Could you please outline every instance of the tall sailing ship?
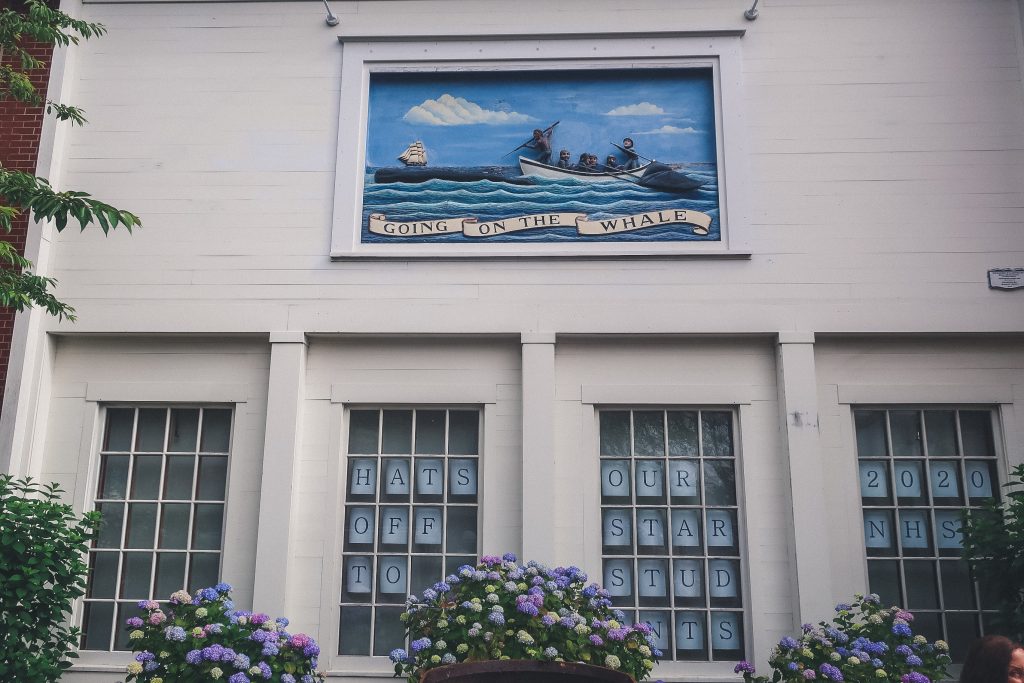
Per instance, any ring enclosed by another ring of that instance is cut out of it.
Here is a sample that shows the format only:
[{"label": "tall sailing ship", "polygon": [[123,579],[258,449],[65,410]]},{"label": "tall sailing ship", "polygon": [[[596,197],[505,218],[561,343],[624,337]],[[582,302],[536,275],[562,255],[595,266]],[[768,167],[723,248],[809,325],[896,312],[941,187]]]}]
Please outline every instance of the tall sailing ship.
[{"label": "tall sailing ship", "polygon": [[425,150],[421,141],[415,141],[397,158],[406,166],[427,166],[427,156]]}]

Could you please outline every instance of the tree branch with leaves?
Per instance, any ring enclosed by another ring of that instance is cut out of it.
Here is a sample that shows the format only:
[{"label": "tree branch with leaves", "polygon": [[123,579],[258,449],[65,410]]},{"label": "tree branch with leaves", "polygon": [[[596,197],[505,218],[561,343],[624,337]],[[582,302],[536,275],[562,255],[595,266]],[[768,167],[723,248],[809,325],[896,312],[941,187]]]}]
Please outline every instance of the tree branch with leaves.
[{"label": "tree branch with leaves", "polygon": [[[0,101],[11,100],[38,107],[45,107],[45,113],[75,126],[86,123],[84,112],[77,107],[44,99],[32,82],[31,73],[46,68],[46,64],[33,54],[26,44],[32,42],[64,47],[105,34],[104,25],[76,19],[37,0],[24,0],[16,9],[8,8],[0,9]],[[130,231],[142,223],[135,214],[114,207],[80,191],[55,191],[47,180],[25,172],[11,169],[0,158],[0,230],[9,235],[17,218],[26,216],[36,221],[52,221],[57,231],[63,231],[71,222],[77,222],[81,230],[96,224],[105,234],[121,225]],[[33,273],[33,264],[21,255],[10,241],[0,237],[0,306],[20,311],[37,306],[59,319],[75,320],[75,310],[52,294],[56,280]]]}]

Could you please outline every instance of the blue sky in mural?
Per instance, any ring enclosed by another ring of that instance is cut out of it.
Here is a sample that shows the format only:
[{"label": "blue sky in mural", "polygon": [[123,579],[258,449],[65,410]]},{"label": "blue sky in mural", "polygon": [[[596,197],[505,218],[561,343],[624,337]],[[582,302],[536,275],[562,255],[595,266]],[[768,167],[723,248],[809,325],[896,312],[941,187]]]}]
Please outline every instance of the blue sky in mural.
[{"label": "blue sky in mural", "polygon": [[370,85],[366,164],[372,167],[401,165],[395,158],[413,141],[423,141],[431,166],[515,165],[518,154],[505,154],[530,137],[534,127],[543,129],[560,120],[552,139],[554,164],[561,148],[570,150],[574,163],[582,151],[597,154],[601,162],[625,136],[632,137],[638,153],[670,164],[716,161],[712,73],[710,68],[676,69],[391,73],[372,74]]}]

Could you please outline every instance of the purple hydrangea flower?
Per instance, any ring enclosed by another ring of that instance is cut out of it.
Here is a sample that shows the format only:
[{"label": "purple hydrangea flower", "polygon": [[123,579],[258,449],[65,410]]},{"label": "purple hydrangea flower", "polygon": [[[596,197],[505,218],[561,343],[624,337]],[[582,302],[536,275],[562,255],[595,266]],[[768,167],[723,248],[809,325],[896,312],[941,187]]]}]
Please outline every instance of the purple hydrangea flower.
[{"label": "purple hydrangea flower", "polygon": [[503,560],[509,562],[513,562],[513,563],[517,561],[517,556],[513,553],[505,553],[502,557]]},{"label": "purple hydrangea flower", "polygon": [[151,672],[157,670],[161,665],[157,662],[152,660],[145,662],[144,667],[145,672]]},{"label": "purple hydrangea flower", "polygon": [[595,646],[600,647],[604,645],[604,641],[600,636],[596,634],[589,635],[589,641]]},{"label": "purple hydrangea flower", "polygon": [[911,655],[906,658],[906,664],[912,666],[921,666],[923,662],[922,662],[921,658],[916,655]]},{"label": "purple hydrangea flower", "polygon": [[833,681],[840,682],[844,680],[844,677],[841,671],[836,667],[827,663],[822,663],[819,668],[820,673],[825,677]]},{"label": "purple hydrangea flower", "polygon": [[296,683],[295,677],[287,673],[283,673],[280,679],[281,683]]},{"label": "purple hydrangea flower", "polygon": [[411,642],[411,648],[413,653],[418,653],[424,650],[429,648],[432,644],[431,640],[425,637]]},{"label": "purple hydrangea flower", "polygon": [[248,669],[250,666],[250,661],[249,657],[243,654],[239,653],[233,658],[233,663],[234,667],[243,671]]},{"label": "purple hydrangea flower", "polygon": [[779,645],[782,648],[786,650],[790,650],[794,649],[798,646],[798,642],[792,637],[786,636],[780,640]]},{"label": "purple hydrangea flower", "polygon": [[744,673],[755,674],[755,668],[749,661],[743,660],[738,663],[734,668],[734,673]]},{"label": "purple hydrangea flower", "polygon": [[137,662],[143,663],[155,659],[155,655],[148,651],[141,651],[134,656]]},{"label": "purple hydrangea flower", "polygon": [[498,612],[491,612],[488,616],[488,621],[496,625],[501,626],[505,624],[505,619],[504,615]]},{"label": "purple hydrangea flower", "polygon": [[907,644],[902,644],[895,649],[895,653],[900,655],[904,657],[907,657],[913,654],[912,650]]},{"label": "purple hydrangea flower", "polygon": [[272,670],[270,666],[265,662],[261,661],[258,665],[260,672],[261,676],[265,679],[271,678],[272,674]]},{"label": "purple hydrangea flower", "polygon": [[126,620],[126,625],[133,628],[141,628],[144,622],[141,618],[137,617],[132,617]]},{"label": "purple hydrangea flower", "polygon": [[812,680],[817,678],[816,672],[812,669],[805,669],[802,673],[805,680]]},{"label": "purple hydrangea flower", "polygon": [[907,623],[894,623],[891,630],[893,634],[908,637],[912,635],[912,631]]},{"label": "purple hydrangea flower", "polygon": [[187,638],[185,629],[179,626],[170,626],[165,629],[164,634],[167,640],[178,642],[182,642]]},{"label": "purple hydrangea flower", "polygon": [[910,672],[901,676],[901,683],[931,683],[930,679],[926,676],[918,672]]},{"label": "purple hydrangea flower", "polygon": [[201,663],[203,659],[202,655],[202,651],[197,649],[193,649],[186,654],[185,659],[187,663],[194,665]]},{"label": "purple hydrangea flower", "polygon": [[242,672],[238,672],[229,677],[228,683],[251,683],[250,679]]}]

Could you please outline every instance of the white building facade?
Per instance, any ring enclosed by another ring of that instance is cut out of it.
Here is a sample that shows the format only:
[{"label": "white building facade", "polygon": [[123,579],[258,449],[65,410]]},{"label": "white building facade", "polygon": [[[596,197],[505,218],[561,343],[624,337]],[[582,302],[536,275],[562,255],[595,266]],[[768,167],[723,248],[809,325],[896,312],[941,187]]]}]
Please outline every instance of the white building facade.
[{"label": "white building facade", "polygon": [[[654,677],[682,681],[732,680],[735,660],[763,662],[779,637],[829,616],[835,603],[871,589],[914,610],[926,635],[949,639],[957,653],[986,629],[986,602],[959,558],[958,510],[994,497],[1024,454],[1024,289],[1012,289],[1024,265],[1024,55],[1021,4],[1015,0],[787,1],[760,3],[754,22],[734,0],[558,1],[334,0],[339,25],[328,28],[318,2],[132,2],[71,3],[66,12],[107,25],[109,33],[56,56],[50,96],[85,108],[89,125],[46,129],[39,172],[60,188],[82,189],[140,215],[145,226],[133,234],[31,228],[28,252],[79,313],[73,325],[33,312],[19,316],[2,416],[3,470],[60,483],[79,510],[101,509],[106,522],[92,552],[90,590],[75,614],[85,630],[82,655],[66,680],[110,681],[129,660],[119,626],[135,601],[222,580],[235,585],[237,602],[287,617],[322,644],[321,666],[333,677],[368,680],[392,675],[386,653],[402,641],[395,615],[406,595],[481,554],[503,554],[582,568],[611,589],[620,608],[657,626],[666,656]],[[653,72],[703,68],[711,84],[717,195],[713,239],[680,241],[372,241],[363,229],[373,87],[382,74],[484,74],[498,83],[530,73]]]}]

